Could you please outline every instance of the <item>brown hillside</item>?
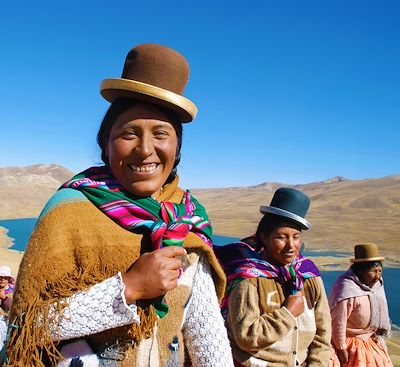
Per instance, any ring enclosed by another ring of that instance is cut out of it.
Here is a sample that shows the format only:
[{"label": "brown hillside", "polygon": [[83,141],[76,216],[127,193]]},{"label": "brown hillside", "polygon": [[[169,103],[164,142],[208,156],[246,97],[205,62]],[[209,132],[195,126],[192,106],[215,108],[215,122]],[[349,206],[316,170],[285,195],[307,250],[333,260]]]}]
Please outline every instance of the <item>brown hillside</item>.
[{"label": "brown hillside", "polygon": [[25,167],[9,167],[0,169],[0,219],[12,219],[34,217],[38,216],[45,203],[56,190],[67,180],[73,176],[73,173],[65,168],[57,165],[52,164],[50,165],[37,165]]},{"label": "brown hillside", "polygon": [[307,219],[313,224],[312,230],[304,233],[307,248],[315,250],[328,250],[352,252],[354,243],[365,242],[375,242],[382,246],[383,254],[400,266],[400,262],[397,255],[400,243],[400,176],[392,176],[379,179],[347,180],[340,178],[302,185],[266,184],[244,188],[190,190],[206,207],[213,223],[215,233],[229,236],[242,237],[254,233],[258,222],[261,217],[259,210],[260,205],[268,205],[275,190],[281,186],[293,187],[303,191],[310,196],[312,203]]}]

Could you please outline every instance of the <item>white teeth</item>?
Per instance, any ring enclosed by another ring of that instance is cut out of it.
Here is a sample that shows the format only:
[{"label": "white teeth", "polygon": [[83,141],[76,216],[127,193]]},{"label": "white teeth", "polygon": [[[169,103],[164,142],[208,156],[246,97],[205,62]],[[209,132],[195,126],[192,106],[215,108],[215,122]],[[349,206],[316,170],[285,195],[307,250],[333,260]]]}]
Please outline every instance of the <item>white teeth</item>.
[{"label": "white teeth", "polygon": [[151,172],[155,170],[157,166],[157,164],[153,163],[155,164],[142,165],[138,166],[134,165],[129,165],[129,166],[133,171],[138,172]]}]

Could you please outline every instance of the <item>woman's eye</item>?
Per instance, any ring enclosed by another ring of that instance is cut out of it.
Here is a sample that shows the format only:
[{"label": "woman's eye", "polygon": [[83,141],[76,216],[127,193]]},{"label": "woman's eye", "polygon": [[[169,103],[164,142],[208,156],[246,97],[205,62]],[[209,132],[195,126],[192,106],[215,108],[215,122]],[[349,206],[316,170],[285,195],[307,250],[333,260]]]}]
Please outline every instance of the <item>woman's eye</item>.
[{"label": "woman's eye", "polygon": [[154,135],[158,137],[161,137],[168,136],[168,132],[163,130],[158,130],[154,132]]},{"label": "woman's eye", "polygon": [[126,138],[132,138],[136,136],[136,135],[135,131],[131,130],[125,130],[121,132],[121,137]]}]

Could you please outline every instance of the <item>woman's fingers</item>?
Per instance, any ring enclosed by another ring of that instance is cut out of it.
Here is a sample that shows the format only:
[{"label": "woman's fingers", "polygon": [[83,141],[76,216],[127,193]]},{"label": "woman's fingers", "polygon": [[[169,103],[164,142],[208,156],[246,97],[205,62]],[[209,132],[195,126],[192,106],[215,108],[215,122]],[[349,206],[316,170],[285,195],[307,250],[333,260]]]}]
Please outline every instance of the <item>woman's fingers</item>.
[{"label": "woman's fingers", "polygon": [[168,246],[158,250],[158,251],[162,252],[164,256],[168,257],[172,257],[183,256],[187,254],[186,250],[182,247],[176,246]]},{"label": "woman's fingers", "polygon": [[125,285],[125,295],[128,302],[140,299],[149,299],[158,297],[175,288],[178,286],[178,279],[182,271],[182,262],[180,258],[188,254],[184,248],[175,246],[170,246],[148,253],[143,254],[123,276],[123,280]]},{"label": "woman's fingers", "polygon": [[164,248],[160,250],[158,250],[163,257],[167,259],[166,263],[165,263],[168,268],[171,269],[178,269],[183,267],[183,263],[182,259],[186,256],[187,253],[185,249],[181,247],[175,246],[170,246]]}]

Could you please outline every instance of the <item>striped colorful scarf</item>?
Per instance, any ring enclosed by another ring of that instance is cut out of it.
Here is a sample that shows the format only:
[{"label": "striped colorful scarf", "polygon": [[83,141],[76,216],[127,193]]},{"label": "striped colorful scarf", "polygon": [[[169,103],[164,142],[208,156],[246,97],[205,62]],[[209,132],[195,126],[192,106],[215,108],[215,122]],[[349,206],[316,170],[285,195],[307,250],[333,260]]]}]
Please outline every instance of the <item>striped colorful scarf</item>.
[{"label": "striped colorful scarf", "polygon": [[8,295],[12,295],[14,293],[15,285],[14,283],[10,283],[6,286],[5,290],[5,294]]},{"label": "striped colorful scarf", "polygon": [[221,311],[225,319],[227,315],[229,295],[235,287],[244,279],[257,278],[277,278],[281,281],[290,285],[291,293],[295,294],[303,288],[303,282],[307,279],[318,276],[320,276],[320,272],[312,261],[300,255],[289,266],[275,266],[262,258],[262,252],[256,252],[247,242],[238,242],[223,246],[215,246],[214,251],[226,274],[228,284],[225,295],[221,304]]},{"label": "striped colorful scarf", "polygon": [[[186,190],[181,204],[166,202],[158,202],[150,197],[137,197],[125,191],[106,166],[92,167],[77,175],[60,188],[70,188],[81,191],[88,199],[106,215],[122,227],[135,233],[149,233],[153,250],[159,249],[166,246],[182,246],[186,237],[190,231],[201,238],[205,243],[212,247],[212,228],[204,207]],[[153,304],[159,317],[164,317],[168,311],[168,307],[164,304]]]}]

